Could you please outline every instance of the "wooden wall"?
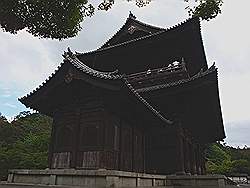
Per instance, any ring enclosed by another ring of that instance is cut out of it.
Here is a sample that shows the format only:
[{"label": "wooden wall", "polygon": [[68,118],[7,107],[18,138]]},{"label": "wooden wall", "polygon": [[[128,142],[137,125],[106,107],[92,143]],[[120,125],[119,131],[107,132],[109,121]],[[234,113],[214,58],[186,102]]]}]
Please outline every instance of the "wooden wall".
[{"label": "wooden wall", "polygon": [[[178,145],[178,141],[177,130],[174,125],[171,127],[165,127],[159,128],[159,125],[152,125],[134,114],[136,109],[124,109],[120,104],[116,106],[109,106],[103,102],[102,93],[98,94],[89,90],[90,96],[80,92],[79,97],[74,98],[63,105],[54,113],[54,118],[52,130],[52,136],[49,153],[49,158],[50,168],[65,168],[88,169],[110,169],[126,171],[154,173],[159,174],[173,174],[178,170],[181,158],[177,158],[180,150],[185,158],[189,155],[191,167],[192,156],[183,148]],[[201,162],[202,158],[201,155],[202,151],[196,150],[197,160],[192,162],[193,166],[197,166],[198,170],[202,168]],[[174,99],[170,104],[178,102]],[[184,164],[186,168],[191,168],[186,164]]]},{"label": "wooden wall", "polygon": [[177,146],[175,140],[176,142],[176,132],[174,128],[169,128],[165,127],[167,128],[158,128],[152,129],[148,135],[147,134],[146,151],[146,171],[150,173],[163,174],[174,174],[176,170],[176,152]]},{"label": "wooden wall", "polygon": [[57,111],[54,117],[53,129],[50,154],[50,168],[67,168],[90,169],[96,169],[100,168],[120,170],[129,171],[144,172],[145,139],[144,132],[134,124],[118,117],[106,109],[98,98],[88,98],[71,105],[67,105]]}]

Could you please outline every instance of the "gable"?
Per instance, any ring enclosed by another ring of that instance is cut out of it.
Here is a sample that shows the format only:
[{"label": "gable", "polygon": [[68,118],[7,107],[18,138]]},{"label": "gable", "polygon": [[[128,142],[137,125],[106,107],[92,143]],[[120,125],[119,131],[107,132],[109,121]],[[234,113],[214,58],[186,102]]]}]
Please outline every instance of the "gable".
[{"label": "gable", "polygon": [[166,30],[162,28],[160,28],[143,23],[135,19],[137,18],[131,13],[130,13],[128,18],[124,25],[120,28],[121,29],[103,45],[102,44],[101,48],[104,48],[122,43],[144,37],[148,35],[162,31]]}]

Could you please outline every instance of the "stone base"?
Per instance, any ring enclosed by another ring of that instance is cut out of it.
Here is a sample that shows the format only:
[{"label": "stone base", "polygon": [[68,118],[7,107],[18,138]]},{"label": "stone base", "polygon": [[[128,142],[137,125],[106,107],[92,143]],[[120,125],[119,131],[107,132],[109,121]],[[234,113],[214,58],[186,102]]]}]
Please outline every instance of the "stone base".
[{"label": "stone base", "polygon": [[154,175],[139,173],[128,172],[109,170],[102,169],[100,170],[90,170],[60,169],[55,170],[10,170],[9,173],[7,183],[31,184],[50,185],[70,186],[93,187],[99,188],[108,187],[141,187],[166,186],[166,176],[158,175]]},{"label": "stone base", "polygon": [[180,176],[174,175],[172,176],[166,176],[166,185],[185,187],[203,187],[201,188],[209,187],[213,188],[222,187],[231,187],[231,186],[235,187],[237,186],[223,175],[191,175],[193,176],[188,175]]},{"label": "stone base", "polygon": [[205,188],[230,187],[227,180],[225,176],[219,175],[180,176],[176,175],[171,176],[161,175],[154,175],[139,173],[118,171],[101,169],[99,170],[86,170],[64,169],[50,170],[10,170],[8,178],[6,185],[23,185],[36,187],[37,186],[43,187],[47,185],[49,187],[81,187],[96,188],[119,187],[160,187],[177,188],[181,187],[190,188],[200,187]]}]

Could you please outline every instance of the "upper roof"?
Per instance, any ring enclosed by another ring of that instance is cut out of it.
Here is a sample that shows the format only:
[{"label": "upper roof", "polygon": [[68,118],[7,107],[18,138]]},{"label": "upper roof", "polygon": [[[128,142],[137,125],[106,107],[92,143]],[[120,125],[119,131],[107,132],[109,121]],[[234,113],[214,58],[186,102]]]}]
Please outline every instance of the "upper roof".
[{"label": "upper roof", "polygon": [[[129,16],[123,26],[109,39],[99,48],[95,50],[86,52],[77,52],[76,50],[75,54],[80,57],[86,55],[92,55],[111,50],[114,48],[121,47],[127,47],[127,45],[133,45],[137,43],[139,41],[144,41],[153,39],[153,40],[163,36],[166,35],[170,35],[168,34],[173,33],[175,34],[180,33],[184,34],[185,31],[190,27],[197,27],[200,32],[200,24],[199,17],[193,17],[185,20],[177,24],[167,28],[163,28],[154,26],[140,21],[136,19],[136,17],[130,12]],[[132,37],[129,38],[122,41],[118,39],[126,34],[130,34]],[[145,31],[144,35],[139,36],[135,35],[135,31]],[[130,28],[133,27],[133,29],[131,33]]]},{"label": "upper roof", "polygon": [[[200,29],[200,22],[198,17],[194,17],[187,20],[167,29],[163,29],[145,24],[137,20],[132,16],[129,17],[125,23],[112,38],[107,41],[104,45],[96,50],[84,53],[76,52],[77,57],[82,61],[84,61],[88,66],[98,70],[108,71],[117,69],[123,73],[130,74],[144,71],[149,68],[153,69],[166,66],[176,60],[185,59],[188,71],[190,75],[196,74],[201,68],[206,69],[208,68],[203,44]],[[131,27],[134,29],[130,32]]]},{"label": "upper roof", "polygon": [[106,42],[100,47],[100,49],[119,44],[132,40],[156,33],[162,31],[166,31],[166,29],[158,27],[153,26],[148,24],[146,24],[137,20],[136,21],[136,16],[134,16],[130,11],[129,16],[123,26]]}]

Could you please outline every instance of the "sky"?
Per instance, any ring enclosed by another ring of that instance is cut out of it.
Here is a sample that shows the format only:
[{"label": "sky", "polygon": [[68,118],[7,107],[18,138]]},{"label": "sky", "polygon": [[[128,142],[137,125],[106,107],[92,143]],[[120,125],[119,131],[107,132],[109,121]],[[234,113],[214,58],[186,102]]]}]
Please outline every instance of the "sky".
[{"label": "sky", "polygon": [[[96,49],[111,37],[125,22],[130,10],[140,21],[157,26],[167,28],[181,22],[188,18],[184,0],[154,0],[147,6],[139,9],[134,2],[128,2],[124,0],[116,0],[112,9],[107,12],[97,11],[94,16],[90,18],[86,18],[82,24],[83,29],[77,37],[61,41],[35,38],[24,30],[15,35],[0,31],[0,112],[10,120],[21,111],[28,110],[16,99],[25,95],[34,89],[39,85],[50,75],[63,60],[62,55],[65,50],[70,47],[72,51],[85,52]],[[249,35],[250,31],[250,25],[248,19],[250,15],[249,9],[250,5],[250,0],[225,0],[222,9],[222,14],[215,19],[208,22],[202,20],[202,36],[206,53],[208,64],[212,65],[214,61],[219,70],[219,86],[221,103],[225,129],[227,137],[225,140],[228,145],[237,146],[250,146],[250,113],[249,109],[250,105],[250,61],[250,39]]]}]

